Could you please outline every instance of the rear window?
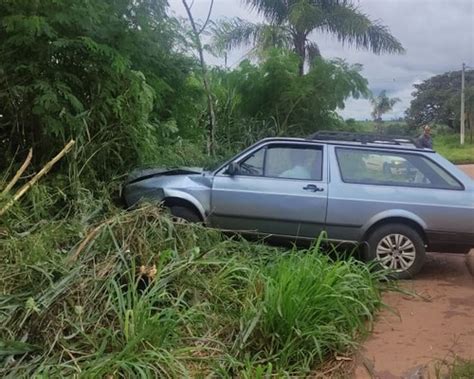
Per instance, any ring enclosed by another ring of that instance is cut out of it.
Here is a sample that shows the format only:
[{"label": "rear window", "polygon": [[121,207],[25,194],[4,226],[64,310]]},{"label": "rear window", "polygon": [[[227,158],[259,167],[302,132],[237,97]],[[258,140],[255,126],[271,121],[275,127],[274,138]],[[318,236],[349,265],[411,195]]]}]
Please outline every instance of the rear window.
[{"label": "rear window", "polygon": [[344,148],[336,148],[336,154],[343,182],[359,184],[392,185],[415,187],[457,190],[462,190],[463,186],[447,171],[431,160],[421,155],[405,153]]}]

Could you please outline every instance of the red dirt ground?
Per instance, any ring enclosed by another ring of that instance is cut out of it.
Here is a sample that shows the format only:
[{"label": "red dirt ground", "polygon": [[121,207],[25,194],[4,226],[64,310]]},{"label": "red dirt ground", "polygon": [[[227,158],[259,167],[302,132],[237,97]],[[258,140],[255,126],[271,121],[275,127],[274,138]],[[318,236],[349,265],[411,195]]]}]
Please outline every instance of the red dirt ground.
[{"label": "red dirt ground", "polygon": [[[456,356],[466,359],[474,359],[474,279],[469,272],[463,255],[455,254],[440,254],[432,253],[427,255],[427,262],[415,280],[402,282],[402,288],[417,293],[419,297],[393,293],[385,294],[384,301],[392,310],[383,310],[378,316],[373,333],[363,345],[360,351],[359,363],[353,376],[358,379],[372,378],[385,379],[414,378],[418,379],[433,378],[433,366],[443,360],[451,360]],[[474,178],[474,165],[466,165],[460,167]]]}]

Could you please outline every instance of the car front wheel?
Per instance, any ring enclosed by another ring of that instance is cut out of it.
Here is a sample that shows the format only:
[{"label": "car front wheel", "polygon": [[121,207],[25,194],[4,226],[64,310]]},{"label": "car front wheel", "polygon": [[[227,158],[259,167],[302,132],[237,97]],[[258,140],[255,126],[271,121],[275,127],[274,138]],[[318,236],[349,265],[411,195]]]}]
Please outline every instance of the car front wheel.
[{"label": "car front wheel", "polygon": [[413,278],[415,274],[419,272],[424,262],[425,256],[425,245],[423,240],[417,231],[410,227],[402,224],[387,224],[376,229],[368,238],[368,256],[369,260],[375,260],[381,269],[391,271],[390,276],[396,279],[408,279]]},{"label": "car front wheel", "polygon": [[170,212],[176,222],[181,222],[198,223],[202,221],[197,213],[187,207],[183,206],[171,206],[170,208]]}]

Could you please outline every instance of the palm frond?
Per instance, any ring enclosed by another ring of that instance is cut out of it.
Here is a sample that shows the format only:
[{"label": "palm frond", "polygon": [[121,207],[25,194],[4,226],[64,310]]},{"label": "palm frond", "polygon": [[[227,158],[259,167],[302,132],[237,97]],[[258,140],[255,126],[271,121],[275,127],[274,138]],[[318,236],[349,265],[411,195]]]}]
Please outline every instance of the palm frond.
[{"label": "palm frond", "polygon": [[307,57],[310,65],[317,59],[322,57],[319,47],[315,42],[307,42],[306,49],[307,53]]},{"label": "palm frond", "polygon": [[293,49],[293,39],[292,35],[290,31],[286,26],[274,25],[264,25],[260,32],[258,36],[257,43],[256,47],[262,50],[267,50],[270,48],[277,48],[289,50]]},{"label": "palm frond", "polygon": [[325,11],[335,6],[344,6],[351,4],[351,0],[308,0],[304,1],[298,0],[242,0],[242,2],[248,6],[252,10],[264,16],[269,21],[275,23],[283,23],[288,20],[290,14],[294,7],[309,6],[320,8]]},{"label": "palm frond", "polygon": [[211,27],[212,35],[211,45],[214,51],[221,53],[227,50],[243,46],[254,45],[259,35],[261,30],[265,25],[250,22],[237,17],[233,18],[227,18],[221,19],[213,23]]},{"label": "palm frond", "polygon": [[222,19],[214,23],[212,27],[213,38],[211,43],[212,49],[217,53],[221,53],[227,50],[243,46],[253,46],[258,50],[265,50],[272,47],[284,48],[287,49],[291,48],[293,42],[290,34],[287,28],[283,26],[268,24],[252,23],[239,18],[233,18],[231,19]]},{"label": "palm frond", "polygon": [[360,12],[358,8],[351,4],[347,3],[333,6],[326,16],[323,23],[314,27],[335,35],[340,42],[355,46],[355,47],[369,50],[376,54],[385,53],[404,53],[405,51],[401,43],[392,35],[387,27],[378,21],[373,21],[365,14]]},{"label": "palm frond", "polygon": [[280,23],[284,22],[287,18],[289,10],[290,5],[296,1],[294,0],[242,0],[249,8],[264,16],[268,20],[273,23]]}]

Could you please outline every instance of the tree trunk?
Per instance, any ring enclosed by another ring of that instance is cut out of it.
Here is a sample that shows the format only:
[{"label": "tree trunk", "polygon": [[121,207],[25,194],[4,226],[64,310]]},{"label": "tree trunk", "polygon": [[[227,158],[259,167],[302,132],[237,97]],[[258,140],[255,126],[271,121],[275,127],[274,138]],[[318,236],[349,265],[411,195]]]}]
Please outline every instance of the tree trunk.
[{"label": "tree trunk", "polygon": [[209,125],[207,137],[207,152],[209,156],[215,154],[215,138],[216,120],[213,101],[208,79],[208,73],[204,58],[204,54],[200,34],[204,29],[209,19],[212,8],[213,2],[211,4],[207,21],[202,28],[198,31],[189,5],[188,5],[186,0],[181,0],[184,6],[188,15],[193,31],[196,47],[198,51],[202,75],[203,84],[207,98],[207,102],[209,121]]},{"label": "tree trunk", "polygon": [[306,56],[306,35],[303,33],[296,33],[293,38],[295,47],[295,51],[297,55],[298,55],[300,59],[299,64],[299,76],[303,76],[304,74],[304,67]]},{"label": "tree trunk", "polygon": [[473,141],[473,137],[474,121],[474,112],[472,111],[468,113],[469,126],[470,134],[470,142],[472,145]]}]

